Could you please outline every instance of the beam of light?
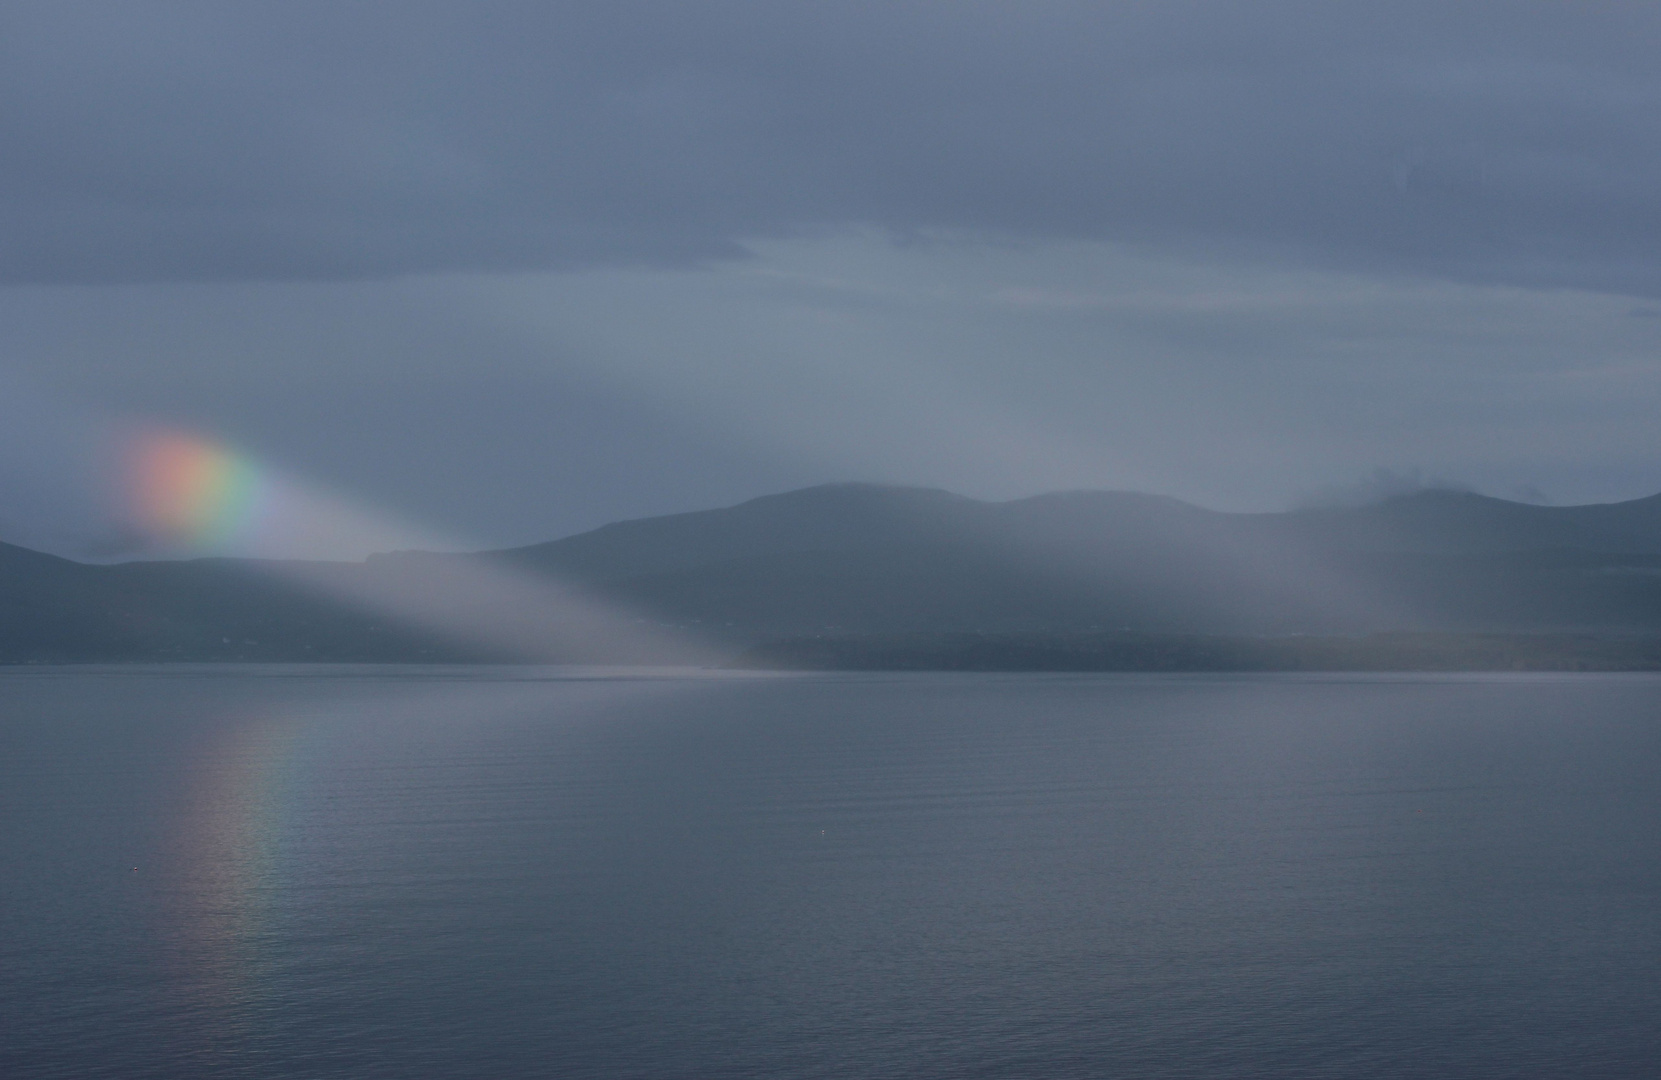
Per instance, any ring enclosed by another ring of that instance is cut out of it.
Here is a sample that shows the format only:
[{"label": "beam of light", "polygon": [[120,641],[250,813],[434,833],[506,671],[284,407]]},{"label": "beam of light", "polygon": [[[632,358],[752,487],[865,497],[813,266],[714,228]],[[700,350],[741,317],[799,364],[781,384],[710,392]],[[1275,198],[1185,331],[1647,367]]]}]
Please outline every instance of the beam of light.
[{"label": "beam of light", "polygon": [[225,444],[179,429],[147,428],[127,438],[123,452],[119,497],[121,515],[147,540],[151,553],[166,556],[228,556],[265,559],[352,559],[370,552],[405,549],[458,550],[461,545],[287,474]]},{"label": "beam of light", "polygon": [[[452,554],[465,546],[274,470],[229,447],[181,430],[148,430],[134,439],[129,447],[125,500],[130,518],[160,552],[178,555],[231,555],[256,560],[249,566],[317,596],[437,637],[475,657],[543,662],[701,664],[722,660],[728,651],[555,577],[482,556]],[[339,561],[337,552],[354,551],[402,552],[359,562]]]},{"label": "beam of light", "polygon": [[[867,316],[887,332],[878,335],[855,320],[827,317],[814,333],[815,304],[739,308],[748,317],[721,322],[712,347],[690,340],[679,344],[702,363],[663,365],[662,315],[628,323],[618,344],[568,351],[606,357],[606,375],[642,398],[693,406],[731,430],[751,429],[756,445],[781,447],[845,473],[883,476],[897,459],[926,474],[936,461],[967,469],[996,487],[1019,488],[1037,478],[1062,478],[1085,489],[1168,490],[1170,454],[1161,468],[1121,440],[1104,440],[1101,429],[1048,422],[1022,406],[1020,396],[967,375],[958,358],[975,352],[961,341],[962,327],[979,327],[984,298],[950,302],[951,323],[925,335],[878,312]],[[1231,531],[1204,513],[1156,540],[1157,554],[1189,556],[1180,575],[1162,580],[1168,610],[1182,630],[1222,625],[1230,632],[1335,632],[1408,627],[1424,621],[1397,596],[1374,586],[1337,558],[1278,525],[1273,515],[1233,513]],[[1129,311],[1144,310],[1155,301],[1177,311],[1288,309],[1335,302],[1296,279],[1248,288],[1178,276],[1162,289],[1108,294]],[[1124,586],[1132,596],[1157,584],[1126,564],[1141,552],[1115,549],[1111,536],[1121,523],[1103,519],[1099,531],[1058,544],[1032,537],[1018,553],[1083,586]],[[497,322],[519,326],[527,337],[556,349],[584,319],[568,292],[550,290],[546,276],[478,284],[475,296]],[[1228,460],[1235,448],[1197,437],[1181,454],[1196,459]],[[659,277],[652,296],[668,312],[687,302]],[[772,391],[768,409],[730,392],[733,384]],[[829,293],[862,288],[858,280],[808,284]],[[916,432],[907,446],[870,435],[887,430]],[[683,307],[675,331],[708,326]],[[734,278],[714,276],[705,280],[731,289]],[[716,292],[714,302],[735,303],[730,294]],[[1093,385],[1100,395],[1113,385],[1104,380]],[[1187,573],[1198,566],[1206,573],[1202,581]],[[816,306],[833,312],[829,299]]]},{"label": "beam of light", "polygon": [[[135,441],[132,453],[133,514],[157,542],[189,553],[223,553],[259,557],[262,571],[312,593],[438,637],[473,656],[541,662],[702,664],[721,661],[732,651],[606,601],[575,585],[482,557],[432,554],[458,545],[283,475],[235,450],[180,431],[148,431]],[[1412,625],[1415,617],[1387,596],[1365,588],[1293,535],[1274,530],[1225,539],[1200,522],[1165,539],[1168,550],[1188,552],[1187,568],[1208,567],[1206,581],[1166,580],[1168,614],[1183,629],[1223,624],[1231,632],[1340,631]],[[1039,545],[1024,555],[1041,555],[1050,568],[1081,583],[1111,584],[1125,575],[1113,550],[1098,538],[1082,538],[1083,544]],[[357,563],[272,557],[345,549],[404,552]]]}]

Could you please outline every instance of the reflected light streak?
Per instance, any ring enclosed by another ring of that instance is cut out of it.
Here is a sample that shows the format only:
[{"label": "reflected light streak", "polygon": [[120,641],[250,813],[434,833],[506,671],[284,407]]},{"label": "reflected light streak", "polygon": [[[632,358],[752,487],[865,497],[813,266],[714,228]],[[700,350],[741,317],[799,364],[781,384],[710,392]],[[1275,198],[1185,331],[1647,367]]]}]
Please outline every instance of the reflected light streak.
[{"label": "reflected light streak", "polygon": [[[188,782],[171,842],[179,868],[166,921],[172,973],[192,1020],[176,1050],[204,1076],[249,1068],[269,1033],[271,1004],[296,990],[295,970],[340,962],[340,956],[310,954],[319,934],[335,934],[342,914],[354,901],[342,885],[359,885],[366,874],[387,875],[382,829],[401,830],[405,854],[425,838],[406,816],[434,774],[428,763],[505,753],[497,742],[516,717],[572,724],[604,722],[610,710],[747,679],[776,677],[725,673],[687,678],[607,677],[594,673],[465,676],[457,683],[396,686],[374,679],[368,694],[349,680],[338,684],[348,699],[254,708],[213,716],[185,757]],[[582,685],[606,684],[602,694],[545,691],[550,683],[570,687],[569,677]]]},{"label": "reflected light streak", "polygon": [[181,883],[170,924],[173,929],[173,962],[188,994],[193,1018],[200,1026],[200,1042],[188,1051],[196,1058],[215,1062],[243,1053],[252,1034],[251,1022],[262,986],[264,946],[274,932],[271,916],[276,899],[290,768],[313,725],[288,717],[245,716],[231,719],[196,750],[190,790],[177,839],[183,861]]}]

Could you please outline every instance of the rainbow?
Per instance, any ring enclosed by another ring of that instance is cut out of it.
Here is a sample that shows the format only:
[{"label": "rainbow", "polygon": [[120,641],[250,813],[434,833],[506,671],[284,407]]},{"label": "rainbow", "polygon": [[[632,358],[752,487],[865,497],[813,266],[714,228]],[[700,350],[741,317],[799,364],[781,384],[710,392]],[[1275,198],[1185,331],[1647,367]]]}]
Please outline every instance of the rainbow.
[{"label": "rainbow", "polygon": [[137,526],[154,539],[198,549],[213,549],[246,537],[264,514],[268,486],[256,465],[248,459],[203,439],[177,432],[151,432],[136,438],[131,455],[131,510]]}]

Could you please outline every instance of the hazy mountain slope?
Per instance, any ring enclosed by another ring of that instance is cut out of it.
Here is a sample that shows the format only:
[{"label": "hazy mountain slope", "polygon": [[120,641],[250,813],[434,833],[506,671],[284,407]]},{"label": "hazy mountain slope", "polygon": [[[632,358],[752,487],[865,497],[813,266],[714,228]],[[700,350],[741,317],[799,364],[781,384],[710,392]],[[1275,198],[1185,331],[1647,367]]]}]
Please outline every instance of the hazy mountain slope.
[{"label": "hazy mountain slope", "polygon": [[1661,496],[1605,506],[1538,507],[1457,492],[1423,492],[1368,507],[1269,514],[1221,514],[1157,496],[1077,491],[991,504],[934,490],[847,484],[805,489],[716,510],[626,522],[529,548],[461,556],[410,553],[372,557],[366,564],[273,564],[227,559],[89,566],[0,544],[0,659],[506,659],[512,651],[477,648],[362,605],[360,597],[418,595],[454,568],[500,569],[519,582],[538,577],[563,583],[628,620],[680,629],[728,648],[803,634],[1118,632],[1237,634],[1352,633],[1396,629],[1661,633]]},{"label": "hazy mountain slope", "polygon": [[0,655],[17,656],[36,650],[67,650],[91,643],[106,645],[112,628],[107,614],[108,598],[99,581],[96,568],[0,542]]},{"label": "hazy mountain slope", "polygon": [[[751,501],[733,508],[611,525],[581,536],[489,556],[588,584],[603,594],[676,623],[727,630],[738,636],[829,627],[898,628],[1030,627],[1133,624],[1188,629],[1217,626],[1246,631],[1342,628],[1355,622],[1354,613],[1333,613],[1342,590],[1308,557],[1290,559],[1247,516],[1218,514],[1162,497],[1125,493],[1066,493],[995,505],[931,490],[849,484],[824,486]],[[1309,603],[1311,581],[1325,585],[1319,602]]]},{"label": "hazy mountain slope", "polygon": [[[206,660],[388,660],[455,655],[455,650],[381,617],[293,585],[251,560],[214,559],[168,562],[139,562],[110,566],[81,564],[8,545],[0,545],[0,660],[12,662]],[[361,573],[364,567],[342,564],[346,573]]]},{"label": "hazy mountain slope", "polygon": [[1062,493],[992,505],[932,491],[841,485],[795,492],[721,511],[619,524],[580,537],[502,555],[581,576],[607,593],[672,620],[752,635],[784,632],[1122,628],[1232,633],[1346,632],[1397,628],[1661,630],[1661,584],[1652,555],[1661,554],[1661,498],[1590,507],[1537,507],[1458,492],[1422,492],[1370,507],[1271,514],[1220,514],[1159,497],[1121,493]]},{"label": "hazy mountain slope", "polygon": [[772,633],[1030,628],[1124,628],[1236,633],[1337,632],[1407,627],[1640,629],[1661,624],[1657,579],[1642,556],[1661,552],[1661,497],[1605,506],[1539,507],[1457,492],[1427,491],[1369,507],[1262,514],[1222,514],[1156,496],[1101,492],[1060,493],[995,504],[919,489],[836,484],[760,499],[729,509],[625,523],[497,556],[575,578],[668,620],[750,636]]},{"label": "hazy mountain slope", "polygon": [[1359,508],[1308,510],[1279,516],[1287,529],[1314,544],[1332,548],[1387,552],[1495,553],[1564,549],[1611,554],[1661,554],[1661,494],[1620,503],[1565,507],[1551,507],[1517,503],[1464,492],[1426,491]]},{"label": "hazy mountain slope", "polygon": [[605,581],[803,551],[870,550],[893,546],[971,542],[991,519],[991,505],[939,490],[838,483],[754,499],[734,507],[616,523],[573,537],[492,554],[514,563],[584,582]]},{"label": "hazy mountain slope", "polygon": [[1613,554],[1661,554],[1661,495],[1622,503],[1569,507],[1535,506],[1454,491],[1429,491],[1393,498],[1374,506],[1252,514],[1217,513],[1160,496],[1115,492],[1052,493],[1003,503],[986,503],[936,490],[839,483],[760,498],[729,508],[617,523],[577,536],[494,554],[579,580],[600,581],[799,551],[874,550],[898,546],[977,546],[992,549],[1101,557],[1158,550],[1209,553],[1277,548],[1306,556],[1316,552],[1491,553],[1567,549]]}]

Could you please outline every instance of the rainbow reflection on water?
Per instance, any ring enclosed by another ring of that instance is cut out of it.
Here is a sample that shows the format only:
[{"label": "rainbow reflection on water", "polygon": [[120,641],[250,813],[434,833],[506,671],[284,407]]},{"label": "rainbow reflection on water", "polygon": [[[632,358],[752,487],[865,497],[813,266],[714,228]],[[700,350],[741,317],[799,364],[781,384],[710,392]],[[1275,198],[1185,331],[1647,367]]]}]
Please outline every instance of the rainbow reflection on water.
[{"label": "rainbow reflection on water", "polygon": [[281,889],[280,851],[287,826],[285,818],[295,762],[316,725],[280,716],[231,718],[191,756],[195,763],[176,842],[176,885],[171,891],[177,907],[171,912],[173,979],[188,994],[191,1021],[180,1037],[195,1033],[193,1053],[211,1060],[236,1053],[251,1034],[250,1017],[259,1004],[266,961],[264,946],[273,933],[271,922]]}]

